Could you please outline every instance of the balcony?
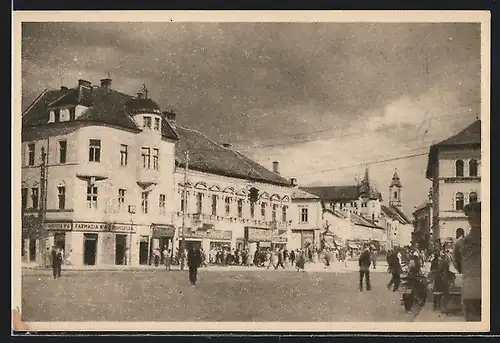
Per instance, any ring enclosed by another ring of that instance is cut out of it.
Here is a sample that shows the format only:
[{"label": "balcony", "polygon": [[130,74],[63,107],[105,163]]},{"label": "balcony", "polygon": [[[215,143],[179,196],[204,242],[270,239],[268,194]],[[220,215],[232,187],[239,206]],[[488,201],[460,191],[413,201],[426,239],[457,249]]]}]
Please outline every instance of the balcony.
[{"label": "balcony", "polygon": [[85,162],[78,165],[76,173],[77,177],[84,178],[93,178],[96,180],[101,180],[109,178],[109,173],[107,169],[103,163],[97,162]]},{"label": "balcony", "polygon": [[141,166],[137,166],[137,183],[142,187],[147,187],[154,184],[158,184],[160,179],[160,171],[157,169],[145,169]]},{"label": "balcony", "polygon": [[192,223],[196,225],[207,224],[215,224],[220,217],[212,215],[199,213],[194,213],[196,214],[192,214]]}]

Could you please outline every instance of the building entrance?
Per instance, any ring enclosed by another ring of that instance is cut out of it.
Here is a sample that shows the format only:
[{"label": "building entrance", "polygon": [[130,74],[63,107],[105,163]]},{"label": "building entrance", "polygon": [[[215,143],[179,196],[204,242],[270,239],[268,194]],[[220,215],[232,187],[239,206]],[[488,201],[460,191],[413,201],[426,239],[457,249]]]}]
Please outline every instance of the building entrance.
[{"label": "building entrance", "polygon": [[96,234],[84,234],[84,265],[95,265],[96,263],[97,251],[98,235]]},{"label": "building entrance", "polygon": [[65,234],[64,232],[62,233],[54,233],[54,246],[59,249],[65,249]]},{"label": "building entrance", "polygon": [[115,264],[118,265],[126,265],[127,263],[126,256],[126,252],[127,236],[123,234],[118,234],[116,235],[115,248]]},{"label": "building entrance", "polygon": [[146,265],[148,264],[149,250],[149,237],[147,236],[141,236],[139,248],[139,264],[142,265]]}]

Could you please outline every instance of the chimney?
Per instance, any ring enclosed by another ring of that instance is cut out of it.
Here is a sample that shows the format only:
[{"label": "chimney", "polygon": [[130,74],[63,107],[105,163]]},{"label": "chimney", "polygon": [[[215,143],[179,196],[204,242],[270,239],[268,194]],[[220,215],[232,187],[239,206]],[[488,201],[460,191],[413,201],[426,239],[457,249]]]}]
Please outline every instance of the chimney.
[{"label": "chimney", "polygon": [[168,111],[163,111],[162,113],[166,118],[171,126],[174,128],[176,127],[176,114],[174,112]]},{"label": "chimney", "polygon": [[137,99],[143,99],[144,95],[142,92],[138,92],[140,93],[137,93]]},{"label": "chimney", "polygon": [[273,172],[277,174],[281,174],[279,172],[279,163],[278,161],[274,161],[273,164]]},{"label": "chimney", "polygon": [[68,91],[68,87],[64,86],[61,86],[61,89],[60,87],[61,91],[66,92]]},{"label": "chimney", "polygon": [[290,181],[291,186],[296,187],[297,185],[297,179],[295,178],[291,178]]},{"label": "chimney", "polygon": [[105,78],[100,80],[101,84],[101,87],[107,89],[111,88],[112,79],[110,78]]},{"label": "chimney", "polygon": [[231,148],[231,144],[229,143],[223,143],[223,147],[228,148],[228,149]]},{"label": "chimney", "polygon": [[78,85],[80,86],[91,87],[91,82],[86,80],[80,79],[78,81]]}]

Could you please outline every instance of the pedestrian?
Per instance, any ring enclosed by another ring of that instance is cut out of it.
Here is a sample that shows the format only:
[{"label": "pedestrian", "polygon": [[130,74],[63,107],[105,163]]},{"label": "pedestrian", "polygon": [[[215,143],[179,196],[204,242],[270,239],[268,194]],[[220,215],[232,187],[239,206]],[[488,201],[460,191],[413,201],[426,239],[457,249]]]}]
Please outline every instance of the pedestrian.
[{"label": "pedestrian", "polygon": [[459,239],[455,245],[453,254],[454,258],[453,261],[457,272],[462,273],[462,286],[461,293],[463,305],[465,321],[481,321],[481,308],[482,304],[481,291],[482,290],[481,283],[481,202],[467,204],[464,209],[470,228],[470,232],[465,236]]},{"label": "pedestrian", "polygon": [[276,269],[281,266],[284,270],[285,268],[284,262],[285,260],[284,253],[283,249],[280,249],[278,253],[278,260],[277,264]]},{"label": "pedestrian", "polygon": [[440,309],[442,312],[446,312],[451,272],[450,271],[449,261],[445,251],[441,251],[440,254],[435,273],[433,288],[434,297],[433,298],[433,308],[436,310]]},{"label": "pedestrian", "polygon": [[191,246],[188,252],[187,257],[187,261],[189,272],[189,280],[192,285],[195,285],[197,281],[197,273],[201,263],[202,262],[201,255],[199,248]]},{"label": "pedestrian", "polygon": [[373,266],[374,271],[376,269],[376,265],[377,255],[375,250],[373,250],[372,253],[371,258]]},{"label": "pedestrian", "polygon": [[305,271],[305,252],[303,251],[298,251],[296,255],[296,259],[297,259],[296,265],[297,271]]},{"label": "pedestrian", "polygon": [[171,251],[169,248],[167,251],[166,247],[163,251],[163,256],[164,262],[166,269],[170,271],[171,269]]},{"label": "pedestrian", "polygon": [[387,286],[388,290],[389,289],[393,286],[393,292],[396,292],[399,288],[401,281],[401,269],[402,269],[398,259],[396,251],[392,251],[388,256],[389,272],[391,273],[391,277],[390,281]]},{"label": "pedestrian", "polygon": [[371,289],[370,276],[370,271],[369,269],[372,263],[370,251],[368,246],[366,246],[364,250],[360,255],[359,260],[358,258],[359,270],[359,274],[360,278],[359,281],[359,285],[360,291],[363,291],[363,279],[365,279],[366,283],[366,290],[370,291]]},{"label": "pedestrian", "polygon": [[294,266],[295,262],[295,257],[296,259],[295,252],[294,250],[291,250],[289,256],[290,263],[292,267]]},{"label": "pedestrian", "polygon": [[62,261],[63,260],[62,255],[62,251],[56,247],[52,247],[51,256],[51,257],[53,276],[54,279],[61,277]]}]

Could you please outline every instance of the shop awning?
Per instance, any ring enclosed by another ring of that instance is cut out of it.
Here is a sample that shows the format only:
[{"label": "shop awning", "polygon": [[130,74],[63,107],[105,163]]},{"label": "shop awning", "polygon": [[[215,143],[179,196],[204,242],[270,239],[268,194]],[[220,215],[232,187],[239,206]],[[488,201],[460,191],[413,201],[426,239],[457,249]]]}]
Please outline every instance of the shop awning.
[{"label": "shop awning", "polygon": [[175,230],[175,226],[168,224],[153,224],[152,237],[155,238],[166,237],[173,238],[174,236]]},{"label": "shop awning", "polygon": [[359,247],[359,245],[355,243],[349,243],[348,246],[349,248],[354,249],[358,249]]},{"label": "shop awning", "polygon": [[260,243],[259,241],[259,246],[262,247],[271,247],[271,242],[267,241],[261,241]]}]

